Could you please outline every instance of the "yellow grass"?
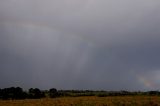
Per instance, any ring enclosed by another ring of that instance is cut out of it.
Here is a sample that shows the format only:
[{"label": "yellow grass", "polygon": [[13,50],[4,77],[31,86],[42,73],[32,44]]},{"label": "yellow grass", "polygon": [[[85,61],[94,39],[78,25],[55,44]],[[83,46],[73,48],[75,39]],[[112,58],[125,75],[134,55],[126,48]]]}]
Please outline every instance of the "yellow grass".
[{"label": "yellow grass", "polygon": [[0,106],[160,106],[160,97],[156,96],[125,96],[123,97],[119,96],[117,97],[71,97],[55,98],[51,99],[51,98],[38,99],[34,99],[18,100],[0,100]]}]

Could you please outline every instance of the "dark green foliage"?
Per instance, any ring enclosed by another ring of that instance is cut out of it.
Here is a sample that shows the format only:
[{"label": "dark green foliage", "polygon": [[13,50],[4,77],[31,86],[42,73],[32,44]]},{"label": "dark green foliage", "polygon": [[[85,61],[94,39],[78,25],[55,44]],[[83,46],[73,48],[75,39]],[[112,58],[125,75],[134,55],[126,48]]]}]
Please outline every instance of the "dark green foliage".
[{"label": "dark green foliage", "polygon": [[44,91],[43,93],[40,89],[36,88],[35,89],[31,88],[29,90],[29,96],[28,97],[32,99],[37,99],[45,97]]},{"label": "dark green foliage", "polygon": [[53,88],[49,90],[49,96],[52,98],[54,98],[60,95],[58,93],[57,90],[58,89]]},{"label": "dark green foliage", "polygon": [[153,91],[143,92],[139,91],[137,92],[121,91],[100,91],[84,90],[58,90],[54,88],[53,88],[48,91],[49,90],[41,91],[40,89],[36,88],[31,88],[27,91],[29,92],[24,92],[22,88],[18,87],[12,87],[8,88],[0,89],[0,99],[8,100],[9,99],[37,99],[41,98],[46,97],[47,94],[50,98],[61,97],[68,96],[72,97],[89,96],[108,97],[106,96],[131,96],[140,95],[138,96],[142,95],[155,96],[160,96],[160,92],[158,91]]},{"label": "dark green foliage", "polygon": [[74,97],[87,96],[95,96],[94,91],[86,90],[59,90],[58,92],[60,96],[67,96]]},{"label": "dark green foliage", "polygon": [[160,92],[158,91],[150,91],[149,90],[148,95],[160,95]]},{"label": "dark green foliage", "polygon": [[9,88],[5,88],[0,90],[0,98],[3,99],[25,99],[26,98],[26,94],[27,93],[23,92],[23,89],[19,87],[14,88],[16,87],[11,87]]}]

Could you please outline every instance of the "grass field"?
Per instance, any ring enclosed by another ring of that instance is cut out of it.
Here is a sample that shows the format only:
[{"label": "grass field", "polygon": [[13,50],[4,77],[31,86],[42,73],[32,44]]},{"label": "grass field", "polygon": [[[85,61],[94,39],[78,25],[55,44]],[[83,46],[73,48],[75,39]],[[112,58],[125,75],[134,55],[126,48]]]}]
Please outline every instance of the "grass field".
[{"label": "grass field", "polygon": [[0,106],[160,106],[160,97],[156,96],[125,96],[107,97],[96,97],[92,96],[94,97],[67,97],[55,98],[51,99],[51,98],[38,99],[34,99],[18,100],[0,100]]}]

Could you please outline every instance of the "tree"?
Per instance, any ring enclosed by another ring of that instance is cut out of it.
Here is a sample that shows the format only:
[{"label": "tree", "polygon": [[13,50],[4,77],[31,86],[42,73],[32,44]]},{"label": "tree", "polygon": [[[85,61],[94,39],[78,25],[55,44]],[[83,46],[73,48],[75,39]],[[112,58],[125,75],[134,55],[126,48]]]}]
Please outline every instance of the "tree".
[{"label": "tree", "polygon": [[29,91],[29,98],[35,99],[39,99],[40,98],[45,97],[45,96],[44,92],[41,92],[41,90],[37,88],[33,89],[34,88],[30,88]]},{"label": "tree", "polygon": [[54,98],[58,96],[58,94],[57,89],[53,88],[52,87],[49,91],[49,96],[52,98]]},{"label": "tree", "polygon": [[0,90],[0,98],[3,99],[25,99],[26,97],[25,93],[26,94],[27,93],[23,92],[23,89],[19,87],[14,88],[16,87],[11,87],[9,88],[5,88]]},{"label": "tree", "polygon": [[2,89],[0,89],[0,99],[2,99]]},{"label": "tree", "polygon": [[23,93],[23,89],[19,87],[16,87],[14,90],[14,99],[24,99],[28,96],[27,95],[24,91]]}]

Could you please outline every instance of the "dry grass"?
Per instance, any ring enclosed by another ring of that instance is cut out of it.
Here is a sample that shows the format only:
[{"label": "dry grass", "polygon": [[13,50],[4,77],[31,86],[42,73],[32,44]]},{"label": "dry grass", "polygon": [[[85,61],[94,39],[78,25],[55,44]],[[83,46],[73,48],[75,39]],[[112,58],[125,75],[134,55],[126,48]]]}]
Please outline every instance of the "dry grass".
[{"label": "dry grass", "polygon": [[126,96],[122,97],[118,96],[119,97],[67,97],[51,99],[49,98],[40,99],[36,99],[32,100],[33,99],[19,100],[0,100],[0,106],[160,106],[160,97],[156,96]]}]

